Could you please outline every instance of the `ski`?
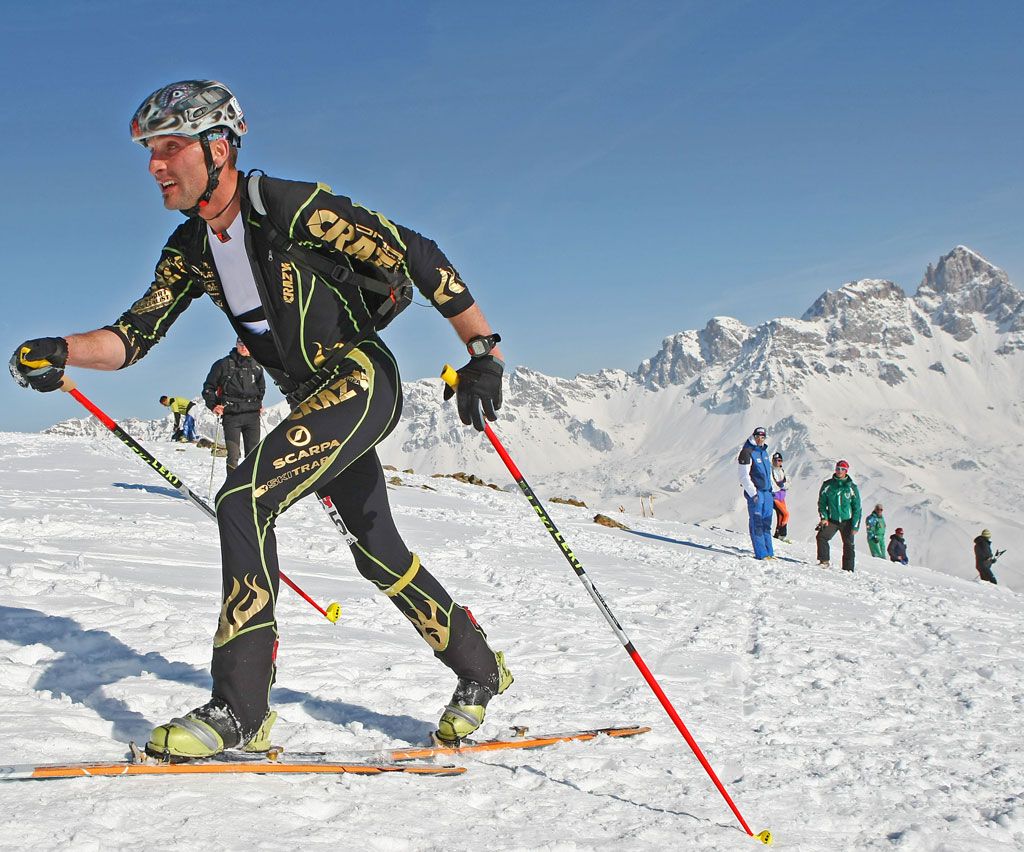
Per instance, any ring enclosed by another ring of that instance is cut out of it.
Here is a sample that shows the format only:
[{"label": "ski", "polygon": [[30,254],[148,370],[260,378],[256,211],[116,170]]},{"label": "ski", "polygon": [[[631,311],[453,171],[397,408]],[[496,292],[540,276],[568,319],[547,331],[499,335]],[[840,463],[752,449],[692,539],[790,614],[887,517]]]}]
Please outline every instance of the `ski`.
[{"label": "ski", "polygon": [[137,748],[133,748],[134,757],[116,761],[34,765],[30,764],[0,766],[0,781],[109,776],[239,774],[337,774],[380,775],[394,773],[411,775],[448,776],[464,774],[465,767],[428,764],[400,764],[369,762],[344,762],[327,759],[280,759],[279,752],[248,756],[223,755],[214,758],[173,763],[147,758],[139,761]]},{"label": "ski", "polygon": [[[533,735],[528,733],[528,728],[524,726],[512,726],[513,736],[483,740],[462,739],[458,745],[444,744],[436,740],[430,745],[405,747],[394,749],[384,749],[362,755],[387,765],[409,761],[493,751],[534,749],[550,746],[564,742],[580,742],[591,741],[602,736],[617,738],[634,736],[649,732],[651,727],[632,725]],[[332,757],[327,751],[297,751],[288,753],[291,759],[314,760],[327,760]],[[286,753],[282,747],[273,746],[267,754],[271,760]]]},{"label": "ski", "polygon": [[31,764],[0,766],[0,781],[108,776],[210,774],[342,774],[377,775],[392,773],[434,776],[450,776],[465,773],[466,767],[408,762],[434,758],[493,751],[542,748],[564,742],[586,742],[605,736],[613,738],[631,737],[649,732],[650,727],[634,725],[531,735],[526,727],[516,727],[511,737],[482,740],[463,740],[457,745],[441,744],[385,750],[374,754],[374,760],[346,761],[335,759],[326,752],[288,752],[278,745],[261,754],[227,753],[210,758],[172,763],[149,758],[131,743],[133,757],[120,760],[35,765]]},{"label": "ski", "polygon": [[581,730],[549,734],[529,735],[526,727],[513,728],[514,733],[512,737],[476,741],[466,739],[455,745],[436,744],[431,746],[402,748],[385,751],[385,760],[398,762],[473,753],[504,750],[541,748],[564,742],[590,741],[602,736],[616,738],[633,736],[649,732],[652,728],[644,726],[623,726]]}]

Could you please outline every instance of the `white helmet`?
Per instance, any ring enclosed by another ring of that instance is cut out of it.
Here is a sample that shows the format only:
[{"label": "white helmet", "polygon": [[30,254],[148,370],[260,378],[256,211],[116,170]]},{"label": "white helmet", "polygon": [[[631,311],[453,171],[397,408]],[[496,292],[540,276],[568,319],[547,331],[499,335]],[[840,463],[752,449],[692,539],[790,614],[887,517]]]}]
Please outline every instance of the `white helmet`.
[{"label": "white helmet", "polygon": [[146,98],[136,111],[131,121],[130,128],[132,140],[145,146],[148,139],[159,136],[178,135],[198,137],[206,139],[218,138],[218,129],[234,146],[241,146],[240,137],[247,132],[247,126],[240,106],[231,91],[224,84],[211,80],[188,80],[170,84],[159,89]]}]

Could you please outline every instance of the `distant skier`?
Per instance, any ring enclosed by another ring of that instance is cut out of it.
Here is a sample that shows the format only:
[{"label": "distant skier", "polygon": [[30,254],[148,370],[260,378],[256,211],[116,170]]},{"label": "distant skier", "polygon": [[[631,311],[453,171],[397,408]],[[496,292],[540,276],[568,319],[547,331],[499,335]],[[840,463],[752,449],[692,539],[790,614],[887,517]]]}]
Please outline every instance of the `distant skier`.
[{"label": "distant skier", "polygon": [[194,417],[189,413],[196,403],[191,400],[181,397],[170,397],[165,395],[160,397],[160,404],[171,409],[174,416],[174,430],[171,437],[171,441],[182,442],[195,442],[197,438]]},{"label": "distant skier", "polygon": [[744,444],[738,457],[739,469],[739,480],[746,498],[749,520],[749,530],[756,560],[774,558],[771,529],[774,506],[771,469],[766,444],[766,429],[758,426]]},{"label": "distant skier", "polygon": [[820,520],[816,537],[819,565],[828,568],[830,561],[830,540],[838,531],[841,535],[843,545],[842,570],[853,572],[855,565],[855,546],[854,535],[858,531],[861,519],[861,503],[859,490],[848,474],[849,462],[840,459],[836,464],[834,475],[823,482],[819,492],[818,509]]},{"label": "distant skier", "polygon": [[242,456],[242,446],[244,438],[245,455],[249,454],[260,443],[260,416],[266,385],[263,369],[251,355],[245,342],[240,337],[228,355],[213,364],[204,383],[202,394],[207,407],[217,416],[221,417],[227,454],[226,466],[228,471],[235,470]]},{"label": "distant skier", "polygon": [[873,557],[885,559],[885,550],[884,546],[886,529],[886,524],[883,515],[883,508],[882,504],[876,504],[873,511],[865,518],[865,527],[870,551]]},{"label": "distant skier", "polygon": [[977,570],[981,579],[991,583],[998,584],[991,569],[1004,550],[993,553],[991,543],[991,531],[985,528],[974,540],[974,551]]},{"label": "distant skier", "polygon": [[904,532],[903,528],[897,528],[891,536],[887,547],[887,551],[890,561],[900,563],[906,565],[908,562],[907,548],[904,537]]},{"label": "distant skier", "polygon": [[789,514],[786,502],[788,486],[788,480],[783,465],[783,457],[780,451],[772,454],[772,464],[771,471],[774,509],[776,516],[776,528],[773,538],[787,540]]}]

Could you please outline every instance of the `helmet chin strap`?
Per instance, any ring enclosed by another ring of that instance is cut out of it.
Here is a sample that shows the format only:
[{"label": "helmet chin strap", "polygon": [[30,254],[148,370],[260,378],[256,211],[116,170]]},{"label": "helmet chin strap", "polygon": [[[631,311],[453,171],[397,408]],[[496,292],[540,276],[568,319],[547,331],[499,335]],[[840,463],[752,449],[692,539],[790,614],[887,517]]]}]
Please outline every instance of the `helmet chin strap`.
[{"label": "helmet chin strap", "polygon": [[199,140],[203,150],[207,170],[208,178],[206,189],[194,206],[181,211],[186,218],[198,218],[201,212],[208,204],[213,193],[217,188],[222,167],[217,167],[214,163],[208,138],[204,134]]}]

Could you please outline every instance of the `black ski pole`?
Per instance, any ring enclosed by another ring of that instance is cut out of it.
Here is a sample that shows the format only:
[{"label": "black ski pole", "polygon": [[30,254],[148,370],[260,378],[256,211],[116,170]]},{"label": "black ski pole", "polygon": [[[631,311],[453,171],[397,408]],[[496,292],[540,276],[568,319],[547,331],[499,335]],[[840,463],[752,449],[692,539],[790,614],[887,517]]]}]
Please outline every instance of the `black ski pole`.
[{"label": "black ski pole", "polygon": [[[747,834],[766,845],[772,845],[773,839],[770,829],[754,834],[665,693],[625,633],[603,598],[587,575],[582,565],[566,542],[537,496],[527,482],[489,424],[484,420],[484,432],[529,502],[595,603],[640,672]],[[440,376],[454,391],[458,383],[458,373],[449,365],[445,365]]]},{"label": "black ski pole", "polygon": [[[122,430],[119,425],[100,409],[79,390],[73,380],[65,376],[62,381],[61,390],[69,394],[92,414],[110,431],[148,466],[154,470],[185,497],[212,519],[216,520],[216,513],[209,505],[131,436]],[[340,616],[340,606],[336,601],[329,604],[326,611],[280,570],[279,575],[281,580],[331,622],[335,624]]]}]

